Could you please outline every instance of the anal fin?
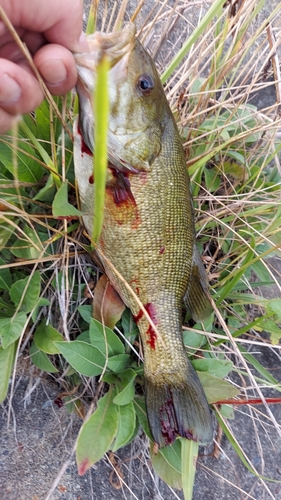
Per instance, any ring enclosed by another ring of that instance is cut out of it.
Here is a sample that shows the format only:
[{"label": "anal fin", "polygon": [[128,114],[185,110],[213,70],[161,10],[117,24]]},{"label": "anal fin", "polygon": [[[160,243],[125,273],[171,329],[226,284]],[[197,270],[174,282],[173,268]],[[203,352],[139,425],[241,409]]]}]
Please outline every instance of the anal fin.
[{"label": "anal fin", "polygon": [[187,290],[184,297],[184,303],[190,312],[193,319],[197,322],[202,321],[210,316],[213,310],[210,301],[209,296],[208,281],[206,272],[196,245],[194,245],[192,268],[191,274]]}]

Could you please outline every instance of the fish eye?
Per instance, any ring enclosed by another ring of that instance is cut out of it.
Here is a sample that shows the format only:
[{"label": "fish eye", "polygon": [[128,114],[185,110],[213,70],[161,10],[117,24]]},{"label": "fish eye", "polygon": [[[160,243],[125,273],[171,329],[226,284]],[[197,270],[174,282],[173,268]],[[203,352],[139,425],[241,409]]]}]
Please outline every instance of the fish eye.
[{"label": "fish eye", "polygon": [[152,78],[148,75],[141,75],[138,79],[137,83],[137,87],[141,92],[144,95],[149,95],[152,91],[154,87],[154,82]]}]

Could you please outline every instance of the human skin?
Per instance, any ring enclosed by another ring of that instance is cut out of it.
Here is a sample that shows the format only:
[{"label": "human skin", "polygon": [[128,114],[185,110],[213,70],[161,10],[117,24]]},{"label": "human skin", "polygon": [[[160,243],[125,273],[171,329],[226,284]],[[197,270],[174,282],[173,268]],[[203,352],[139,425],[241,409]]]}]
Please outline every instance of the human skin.
[{"label": "human skin", "polygon": [[[65,93],[75,86],[77,78],[77,71],[72,52],[87,52],[87,43],[82,31],[82,22],[83,8],[81,0],[49,0],[45,3],[40,0],[0,0],[0,5],[16,30],[21,39],[27,46],[33,58],[34,63],[42,76],[48,88],[53,95],[60,95]],[[34,110],[43,101],[43,93],[39,83],[23,54],[0,17],[0,133],[4,133],[11,128],[20,115]]]}]

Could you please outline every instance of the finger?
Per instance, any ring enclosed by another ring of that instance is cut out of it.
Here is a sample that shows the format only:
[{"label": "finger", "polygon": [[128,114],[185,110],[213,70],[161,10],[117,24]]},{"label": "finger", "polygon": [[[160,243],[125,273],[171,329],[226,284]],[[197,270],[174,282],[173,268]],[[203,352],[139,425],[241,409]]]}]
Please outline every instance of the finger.
[{"label": "finger", "polygon": [[0,108],[0,134],[2,134],[6,132],[11,129],[15,122],[19,120],[20,116],[18,115],[11,114],[7,112]]},{"label": "finger", "polygon": [[22,114],[32,111],[40,104],[43,99],[43,92],[37,80],[28,67],[24,65],[18,65],[4,59],[0,59],[0,107],[5,111],[12,115]]},{"label": "finger", "polygon": [[[18,62],[25,59],[25,57],[22,50],[14,40],[7,36],[4,40],[4,37],[0,38],[0,58],[7,59],[14,62]],[[22,40],[27,46],[31,54],[34,55],[36,51],[46,43],[46,40],[41,33],[28,32],[21,30],[21,36]]]},{"label": "finger", "polygon": [[85,50],[83,39],[79,41],[82,31],[82,22],[83,8],[81,0],[48,0],[48,2],[44,2],[36,0],[25,0],[20,2],[17,0],[1,0],[0,5],[4,10],[7,15],[14,26],[21,27],[31,31],[43,33],[46,38],[49,42],[61,44],[72,51],[81,51]]},{"label": "finger", "polygon": [[70,51],[59,45],[51,44],[42,47],[34,56],[34,63],[45,81],[50,91],[54,95],[64,94],[75,86],[77,79],[77,71],[75,62],[73,56]]}]

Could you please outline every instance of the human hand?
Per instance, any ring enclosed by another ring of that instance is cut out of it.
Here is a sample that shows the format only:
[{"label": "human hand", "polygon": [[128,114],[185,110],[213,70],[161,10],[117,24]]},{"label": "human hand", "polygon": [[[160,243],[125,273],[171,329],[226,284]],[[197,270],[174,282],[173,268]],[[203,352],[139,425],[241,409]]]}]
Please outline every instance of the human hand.
[{"label": "human hand", "polygon": [[[0,0],[0,5],[13,25],[21,39],[27,46],[33,58],[35,64],[50,91],[54,95],[64,94],[75,86],[77,78],[77,72],[75,62],[71,52],[87,51],[87,43],[82,33],[82,17],[83,9],[81,0],[50,0],[46,1],[38,0]],[[40,85],[23,54],[3,22],[0,18],[0,133],[7,131],[20,114],[27,113],[33,110],[40,104],[44,97]]]}]

